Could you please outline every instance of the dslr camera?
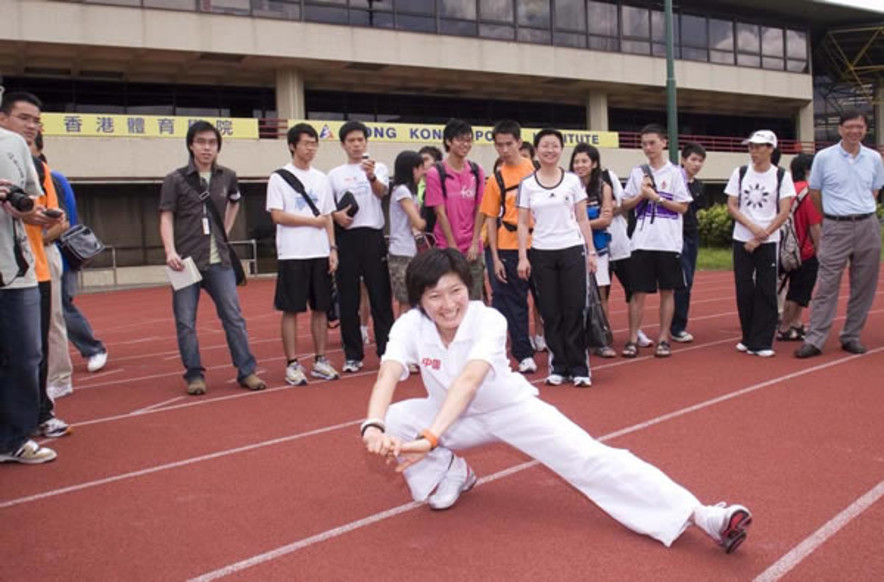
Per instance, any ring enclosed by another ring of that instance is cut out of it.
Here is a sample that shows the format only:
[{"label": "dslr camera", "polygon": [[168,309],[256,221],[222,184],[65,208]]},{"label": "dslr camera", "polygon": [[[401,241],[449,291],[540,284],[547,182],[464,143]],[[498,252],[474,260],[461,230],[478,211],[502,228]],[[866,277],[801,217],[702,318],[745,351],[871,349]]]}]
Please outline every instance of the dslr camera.
[{"label": "dslr camera", "polygon": [[19,212],[26,213],[32,211],[34,207],[34,200],[23,190],[19,187],[12,185],[8,185],[9,191],[6,197],[6,201]]}]

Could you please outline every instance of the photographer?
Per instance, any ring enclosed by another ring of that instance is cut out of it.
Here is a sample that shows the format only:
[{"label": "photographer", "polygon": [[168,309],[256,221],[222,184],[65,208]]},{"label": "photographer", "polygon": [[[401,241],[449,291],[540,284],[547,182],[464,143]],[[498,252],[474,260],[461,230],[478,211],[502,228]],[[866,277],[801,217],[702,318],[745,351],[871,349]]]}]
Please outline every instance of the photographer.
[{"label": "photographer", "polygon": [[36,430],[40,395],[38,379],[41,356],[40,331],[40,296],[33,266],[35,261],[21,221],[48,225],[55,222],[43,214],[44,208],[35,204],[33,199],[43,194],[26,142],[17,134],[0,127],[0,462],[15,462],[29,464],[38,464],[56,459],[56,452],[38,444],[29,437]]}]

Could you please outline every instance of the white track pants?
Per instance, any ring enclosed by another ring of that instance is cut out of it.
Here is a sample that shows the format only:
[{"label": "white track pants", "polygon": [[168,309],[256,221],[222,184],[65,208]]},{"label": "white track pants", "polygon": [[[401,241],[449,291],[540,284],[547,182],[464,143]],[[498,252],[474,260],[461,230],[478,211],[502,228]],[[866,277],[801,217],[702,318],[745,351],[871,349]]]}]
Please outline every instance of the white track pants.
[{"label": "white track pants", "polygon": [[[700,504],[696,497],[659,470],[626,450],[609,447],[597,441],[554,407],[536,398],[532,398],[492,412],[461,417],[441,437],[439,446],[420,462],[407,469],[404,474],[414,499],[424,501],[445,475],[453,458],[453,451],[495,442],[502,442],[514,447],[542,463],[580,491],[612,517],[628,528],[658,540],[668,547],[686,528],[693,512]],[[396,403],[390,407],[386,419],[387,429],[390,434],[406,441],[411,440],[423,429],[429,426],[438,412],[438,404],[426,399],[414,399]]]}]

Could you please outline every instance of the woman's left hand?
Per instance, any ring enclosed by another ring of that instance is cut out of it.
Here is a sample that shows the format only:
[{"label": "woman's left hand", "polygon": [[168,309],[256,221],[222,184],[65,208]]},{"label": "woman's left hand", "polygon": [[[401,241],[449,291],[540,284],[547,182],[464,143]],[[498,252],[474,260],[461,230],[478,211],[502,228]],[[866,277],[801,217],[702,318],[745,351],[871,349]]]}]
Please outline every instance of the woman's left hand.
[{"label": "woman's left hand", "polygon": [[409,467],[422,460],[431,450],[431,443],[426,439],[421,438],[400,445],[394,452],[400,461],[396,468],[396,472],[403,472]]}]

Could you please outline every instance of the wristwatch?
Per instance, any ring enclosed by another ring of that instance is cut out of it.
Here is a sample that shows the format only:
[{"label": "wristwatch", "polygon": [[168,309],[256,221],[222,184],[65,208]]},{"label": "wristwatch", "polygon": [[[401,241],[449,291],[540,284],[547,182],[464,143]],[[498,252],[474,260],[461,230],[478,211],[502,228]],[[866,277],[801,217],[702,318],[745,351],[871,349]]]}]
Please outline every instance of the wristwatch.
[{"label": "wristwatch", "polygon": [[373,174],[368,177],[369,181],[373,183],[377,181],[377,179],[376,175]]}]

